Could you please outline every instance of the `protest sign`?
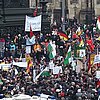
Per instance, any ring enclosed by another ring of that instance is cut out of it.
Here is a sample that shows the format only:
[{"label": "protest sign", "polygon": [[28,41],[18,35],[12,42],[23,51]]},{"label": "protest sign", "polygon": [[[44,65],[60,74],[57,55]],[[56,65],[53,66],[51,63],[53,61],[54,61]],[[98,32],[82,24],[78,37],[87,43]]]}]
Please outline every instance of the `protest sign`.
[{"label": "protest sign", "polygon": [[34,17],[30,17],[26,15],[25,24],[25,31],[30,32],[30,25],[32,29],[32,31],[41,31],[41,15],[39,16]]}]

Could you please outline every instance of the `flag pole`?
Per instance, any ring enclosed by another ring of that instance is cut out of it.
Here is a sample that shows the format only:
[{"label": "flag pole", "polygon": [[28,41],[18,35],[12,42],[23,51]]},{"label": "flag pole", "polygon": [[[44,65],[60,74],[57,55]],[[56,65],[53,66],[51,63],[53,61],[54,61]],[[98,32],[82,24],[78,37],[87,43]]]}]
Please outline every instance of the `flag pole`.
[{"label": "flag pole", "polygon": [[99,54],[98,45],[97,46],[97,56]]},{"label": "flag pole", "polygon": [[[97,56],[99,54],[98,45],[97,43]],[[97,69],[98,67],[98,62],[97,64]]]},{"label": "flag pole", "polygon": [[33,82],[37,81],[35,80],[36,76],[36,68],[35,70],[34,66],[32,66],[32,70],[33,76]]}]

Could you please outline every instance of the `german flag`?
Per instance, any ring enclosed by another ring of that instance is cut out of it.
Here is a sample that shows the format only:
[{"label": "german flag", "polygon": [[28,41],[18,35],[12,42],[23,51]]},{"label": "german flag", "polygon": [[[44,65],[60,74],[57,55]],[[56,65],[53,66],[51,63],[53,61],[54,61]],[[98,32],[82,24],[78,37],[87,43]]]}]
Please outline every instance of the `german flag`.
[{"label": "german flag", "polygon": [[59,34],[60,39],[64,39],[62,40],[66,41],[68,40],[68,37],[66,33],[61,31],[62,32],[57,32],[58,36]]},{"label": "german flag", "polygon": [[30,72],[30,68],[34,65],[33,64],[32,60],[29,60],[28,63],[28,67],[27,65],[26,72],[29,73]]},{"label": "german flag", "polygon": [[84,46],[84,42],[81,36],[79,36],[79,47],[83,47]]}]

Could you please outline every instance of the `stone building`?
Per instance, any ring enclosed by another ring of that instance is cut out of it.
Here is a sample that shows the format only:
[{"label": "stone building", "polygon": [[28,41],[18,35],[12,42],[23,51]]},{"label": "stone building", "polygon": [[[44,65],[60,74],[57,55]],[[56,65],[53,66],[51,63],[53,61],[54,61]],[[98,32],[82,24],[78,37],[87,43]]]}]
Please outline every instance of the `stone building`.
[{"label": "stone building", "polygon": [[25,17],[26,15],[30,15],[31,16],[33,12],[33,10],[29,8],[29,0],[0,0],[0,35],[2,32],[2,34],[6,33],[4,34],[9,33],[11,34],[16,33],[22,33],[24,30]]},{"label": "stone building", "polygon": [[[71,19],[75,16],[78,20],[78,22],[91,22],[91,20],[92,20],[96,17],[100,15],[100,0],[46,0],[48,1],[47,6],[49,13],[48,13],[50,17],[49,17],[51,21],[52,24],[55,21],[59,24],[57,25],[61,25],[62,21],[65,17],[65,21],[64,25],[65,24]],[[12,32],[16,30],[20,30],[20,27],[22,27],[21,30],[23,27],[23,31],[24,29],[25,15],[33,16],[33,12],[36,6],[36,1],[37,1],[38,7],[40,9],[41,9],[39,1],[41,0],[38,0],[0,0],[0,33],[3,29],[3,32],[5,29],[10,32],[12,31]],[[63,19],[62,13],[62,9],[63,5],[62,6],[62,1],[66,2],[65,3],[65,15]],[[39,11],[38,13],[40,13]]]},{"label": "stone building", "polygon": [[[87,20],[90,19],[89,21],[89,23],[91,19],[92,20],[96,17],[100,15],[100,0],[48,0],[48,5],[47,3],[48,9],[51,9],[51,14],[52,12],[54,16],[54,20],[55,18],[58,22],[58,20],[60,21],[62,16],[61,13],[62,9],[61,11],[61,2],[64,1],[65,3],[65,7],[66,7],[65,11],[66,15],[65,17],[68,19],[73,19],[74,15],[78,20],[80,22],[85,22],[86,18]],[[36,0],[31,0],[30,4],[33,5],[34,5],[35,2],[32,2]]]}]

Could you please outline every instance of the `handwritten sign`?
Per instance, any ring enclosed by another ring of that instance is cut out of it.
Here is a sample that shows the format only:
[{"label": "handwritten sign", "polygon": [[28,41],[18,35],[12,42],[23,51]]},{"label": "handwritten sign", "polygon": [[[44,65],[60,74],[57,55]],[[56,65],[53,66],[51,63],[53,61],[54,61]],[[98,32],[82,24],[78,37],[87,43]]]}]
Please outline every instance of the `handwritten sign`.
[{"label": "handwritten sign", "polygon": [[26,15],[25,24],[25,31],[29,32],[30,30],[30,26],[31,24],[32,31],[41,31],[41,15],[39,16],[34,17],[30,17]]}]

